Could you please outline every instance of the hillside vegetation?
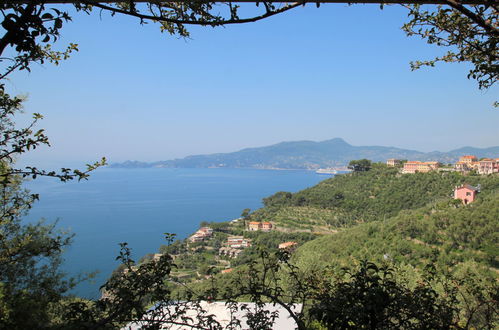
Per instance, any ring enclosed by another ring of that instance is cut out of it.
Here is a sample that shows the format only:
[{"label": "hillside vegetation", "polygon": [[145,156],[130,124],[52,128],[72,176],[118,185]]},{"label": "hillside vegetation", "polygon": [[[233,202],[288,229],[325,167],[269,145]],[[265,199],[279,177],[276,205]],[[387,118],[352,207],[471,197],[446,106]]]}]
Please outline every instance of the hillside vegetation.
[{"label": "hillside vegetation", "polygon": [[419,173],[407,175],[400,174],[397,168],[391,168],[381,164],[375,164],[370,171],[338,175],[322,182],[315,186],[296,193],[279,192],[263,200],[265,207],[253,213],[252,218],[258,220],[274,221],[281,229],[304,229],[322,231],[326,228],[332,230],[344,227],[349,227],[356,224],[391,218],[403,210],[414,210],[430,204],[451,199],[454,187],[465,182],[473,185],[481,184],[482,191],[486,194],[499,189],[499,180],[495,177],[464,175],[454,172],[441,172]]},{"label": "hillside vegetation", "polygon": [[[484,176],[468,175],[452,172],[436,172],[401,175],[397,169],[374,163],[373,168],[367,172],[343,174],[326,180],[315,186],[296,193],[280,192],[264,199],[264,207],[252,213],[247,220],[272,221],[278,230],[268,233],[243,231],[242,224],[219,223],[210,225],[216,230],[223,231],[220,235],[237,234],[253,239],[253,246],[244,250],[237,259],[226,259],[234,267],[246,264],[255,258],[259,247],[269,252],[275,252],[279,243],[293,239],[299,243],[292,260],[302,270],[332,266],[337,269],[349,266],[363,260],[386,263],[407,264],[418,269],[429,263],[439,266],[440,271],[469,267],[492,276],[499,271],[498,247],[499,217],[499,175]],[[482,186],[476,202],[466,206],[452,197],[454,186],[465,183]],[[223,243],[219,240],[198,244],[214,246],[215,250],[207,251],[215,256],[218,247]],[[195,263],[186,268],[196,268]]]},{"label": "hillside vegetation", "polygon": [[369,260],[377,262],[390,261],[409,264],[419,267],[430,262],[435,263],[442,269],[460,268],[471,264],[480,265],[483,271],[499,272],[499,193],[482,192],[481,196],[473,203],[466,206],[450,200],[437,203],[415,210],[403,211],[396,216],[386,220],[363,224],[348,229],[332,235],[323,236],[305,244],[297,250],[294,256],[295,260],[301,267],[308,268],[334,264],[340,267],[349,266],[356,260]]},{"label": "hillside vegetation", "polygon": [[[264,199],[265,207],[252,213],[248,220],[261,220],[272,221],[278,229],[267,233],[242,231],[243,227],[233,224],[225,224],[225,230],[253,238],[253,246],[244,250],[236,259],[226,260],[233,269],[231,273],[206,275],[207,280],[196,280],[176,287],[174,293],[185,298],[192,294],[203,296],[215,294],[223,300],[238,292],[259,293],[270,297],[274,294],[290,302],[302,293],[308,306],[304,313],[313,316],[315,306],[321,302],[326,311],[344,321],[344,317],[340,315],[344,304],[352,304],[355,316],[362,307],[371,312],[372,300],[364,301],[366,296],[373,294],[374,304],[393,302],[404,290],[411,297],[439,298],[447,304],[441,311],[454,311],[451,318],[456,329],[497,328],[497,282],[499,271],[499,175],[482,176],[445,172],[437,172],[401,175],[397,169],[376,163],[371,171],[340,175],[324,181],[315,186],[296,193],[280,192]],[[474,185],[480,184],[481,191],[473,203],[466,205],[452,197],[454,187],[465,182]],[[277,247],[278,243],[289,240],[296,241],[298,248],[290,253],[289,265]],[[401,286],[394,289],[393,300],[379,297],[378,289],[384,285],[376,282],[385,276],[388,286]],[[400,314],[387,307],[389,318]],[[253,296],[247,295],[237,296],[240,301],[246,301]],[[437,310],[437,302],[432,300],[428,306]],[[411,300],[408,306],[422,306]],[[268,277],[269,272],[273,275],[271,282]],[[345,303],[335,303],[343,298]]]}]

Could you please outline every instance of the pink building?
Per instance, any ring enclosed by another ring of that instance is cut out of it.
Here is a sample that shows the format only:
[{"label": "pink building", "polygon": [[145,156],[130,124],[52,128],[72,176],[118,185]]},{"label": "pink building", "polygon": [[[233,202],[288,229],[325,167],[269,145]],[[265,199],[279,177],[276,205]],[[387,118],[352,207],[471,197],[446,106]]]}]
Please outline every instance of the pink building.
[{"label": "pink building", "polygon": [[454,198],[456,199],[460,199],[465,205],[473,202],[475,199],[478,192],[478,189],[468,184],[462,184],[464,185],[455,188],[454,193]]},{"label": "pink building", "polygon": [[481,174],[487,174],[498,173],[499,171],[499,163],[494,159],[485,158],[485,159],[480,160],[478,163],[478,173]]}]

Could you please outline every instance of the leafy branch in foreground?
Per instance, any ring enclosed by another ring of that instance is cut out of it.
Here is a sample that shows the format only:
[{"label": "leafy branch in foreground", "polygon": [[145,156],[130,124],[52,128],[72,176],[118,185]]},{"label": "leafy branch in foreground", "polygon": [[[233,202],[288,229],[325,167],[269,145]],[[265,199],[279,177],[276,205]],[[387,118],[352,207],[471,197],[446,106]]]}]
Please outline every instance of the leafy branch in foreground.
[{"label": "leafy branch in foreground", "polygon": [[[499,70],[497,46],[499,37],[498,6],[494,1],[484,0],[482,5],[463,5],[459,0],[445,0],[446,5],[430,6],[402,4],[409,10],[409,21],[401,28],[410,36],[418,36],[430,43],[450,49],[447,53],[430,60],[412,62],[411,66],[413,70],[426,66],[433,66],[438,62],[469,62],[473,66],[467,77],[477,80],[480,89],[490,88],[498,79]],[[74,1],[73,5],[76,11],[91,14],[94,9],[114,15],[124,15],[137,18],[141,24],[158,23],[161,31],[182,37],[190,37],[186,26],[193,25],[213,27],[254,22],[278,15],[306,4],[304,0],[285,4],[278,4],[271,2],[256,2],[257,10],[250,5],[241,6],[231,3],[207,1],[159,2],[154,1],[144,2],[133,1],[100,3],[96,1]],[[0,58],[0,62],[7,60],[11,62],[0,79],[16,69],[29,70],[31,61],[41,63],[48,61],[58,64],[61,59],[67,59],[72,52],[78,50],[78,45],[70,43],[64,51],[53,51],[51,44],[59,39],[60,31],[64,23],[69,22],[72,18],[68,10],[62,10],[62,6],[50,7],[43,1],[32,1],[28,4],[4,3],[0,5],[0,11],[4,18],[1,24],[6,32],[0,40],[0,56],[9,45],[18,54],[11,58]]]},{"label": "leafy branch in foreground", "polygon": [[405,5],[409,10],[409,21],[402,28],[408,36],[418,36],[425,40],[428,44],[432,44],[450,49],[447,53],[431,60],[421,61],[415,61],[411,63],[411,68],[415,70],[425,66],[434,66],[438,62],[469,62],[473,66],[469,72],[468,77],[477,81],[480,89],[488,89],[496,83],[499,77],[499,55],[498,51],[499,35],[499,6],[494,1],[487,5],[463,6],[458,1],[448,0],[450,7],[439,6],[433,7],[418,5]]},{"label": "leafy branch in foreground", "polygon": [[[185,25],[216,26],[254,22],[280,14],[304,4],[300,1],[288,4],[274,4],[270,2],[262,2],[261,11],[255,14],[253,9],[248,17],[241,17],[241,6],[230,3],[199,1],[169,2],[137,2],[133,1],[109,3],[105,4],[92,1],[74,1],[74,7],[77,11],[89,14],[95,9],[115,15],[125,15],[137,18],[142,25],[148,22],[159,23],[161,31],[187,38],[190,35]],[[32,1],[27,4],[3,2],[0,6],[0,12],[4,18],[0,25],[6,32],[0,40],[0,54],[1,56],[9,45],[15,50],[16,55],[11,58],[0,58],[0,62],[7,60],[12,64],[7,66],[4,73],[0,75],[0,79],[4,78],[10,73],[16,70],[29,70],[32,62],[43,63],[47,61],[58,64],[60,60],[68,58],[73,51],[78,51],[78,44],[70,43],[64,51],[54,51],[51,44],[59,39],[60,31],[64,24],[72,20],[69,11],[63,10],[61,6],[55,7],[47,7],[44,1]]]},{"label": "leafy branch in foreground", "polygon": [[29,177],[34,179],[38,176],[47,176],[57,178],[64,182],[75,179],[80,180],[88,178],[90,172],[101,166],[107,165],[105,157],[99,161],[92,164],[88,164],[85,170],[62,168],[60,172],[52,171],[40,170],[32,166],[28,166],[24,169],[17,169],[12,167],[19,155],[35,149],[40,146],[50,146],[49,140],[42,129],[34,131],[34,128],[38,121],[42,119],[42,115],[35,113],[33,119],[29,125],[23,128],[16,128],[13,120],[15,115],[22,110],[22,105],[23,99],[18,97],[12,97],[4,91],[3,85],[0,86],[0,162],[9,164],[0,174],[0,183],[7,182],[16,176]]}]

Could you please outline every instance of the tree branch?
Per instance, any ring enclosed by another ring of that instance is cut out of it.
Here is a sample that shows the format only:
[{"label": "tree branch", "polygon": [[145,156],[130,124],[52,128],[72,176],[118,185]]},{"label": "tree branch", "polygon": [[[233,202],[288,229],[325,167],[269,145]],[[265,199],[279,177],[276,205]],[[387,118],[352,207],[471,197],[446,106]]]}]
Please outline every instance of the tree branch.
[{"label": "tree branch", "polygon": [[166,22],[176,24],[198,25],[205,26],[209,25],[214,26],[220,26],[230,24],[236,24],[256,22],[270,17],[287,11],[300,6],[306,3],[306,1],[300,1],[286,6],[274,11],[268,11],[264,14],[250,18],[236,19],[233,18],[225,20],[215,21],[204,21],[188,20],[167,18],[162,16],[145,15],[134,11],[129,11],[98,3],[94,3],[91,1],[82,1],[83,3],[94,6],[101,9],[110,11],[114,13],[119,13],[139,18],[143,20],[149,20],[161,22]]},{"label": "tree branch", "polygon": [[460,12],[466,16],[474,22],[483,28],[489,33],[497,37],[499,37],[499,30],[481,17],[470,10],[455,0],[444,0],[446,4],[447,4],[456,10]]}]

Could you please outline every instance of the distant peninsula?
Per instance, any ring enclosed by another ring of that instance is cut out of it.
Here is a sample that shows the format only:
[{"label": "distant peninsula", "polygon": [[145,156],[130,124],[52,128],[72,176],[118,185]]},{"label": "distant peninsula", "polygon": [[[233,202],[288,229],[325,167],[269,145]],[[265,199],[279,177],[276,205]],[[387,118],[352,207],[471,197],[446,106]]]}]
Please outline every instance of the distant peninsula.
[{"label": "distant peninsula", "polygon": [[339,138],[319,142],[311,141],[303,141],[285,142],[263,147],[243,149],[235,152],[188,156],[184,158],[152,162],[128,161],[110,164],[110,168],[148,168],[152,167],[169,168],[243,168],[266,169],[305,169],[312,170],[320,168],[339,168],[347,165],[350,160],[366,158],[376,162],[392,158],[426,161],[433,160],[445,163],[453,163],[461,156],[465,154],[472,154],[478,157],[495,157],[499,152],[499,146],[486,148],[465,147],[445,152],[436,151],[430,152],[423,152],[393,147],[375,146],[354,146]]}]

